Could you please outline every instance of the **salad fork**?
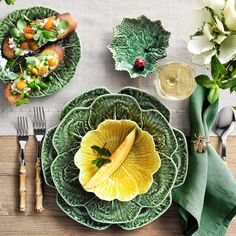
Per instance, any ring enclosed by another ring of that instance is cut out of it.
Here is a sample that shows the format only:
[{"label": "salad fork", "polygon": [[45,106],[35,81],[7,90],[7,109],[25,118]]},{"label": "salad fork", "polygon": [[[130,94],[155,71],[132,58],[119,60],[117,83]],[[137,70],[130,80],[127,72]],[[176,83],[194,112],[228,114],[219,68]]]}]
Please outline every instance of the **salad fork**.
[{"label": "salad fork", "polygon": [[17,132],[18,140],[20,148],[20,166],[19,185],[20,205],[20,211],[25,211],[26,209],[26,177],[27,173],[26,168],[26,164],[24,156],[24,152],[25,146],[28,141],[28,125],[27,118],[25,117],[18,117],[17,120]]},{"label": "salad fork", "polygon": [[43,196],[41,172],[41,155],[42,143],[46,130],[46,122],[45,115],[43,107],[34,107],[34,114],[33,123],[34,135],[36,139],[37,143],[37,152],[35,169],[36,171],[36,176],[35,180],[36,188],[36,195],[35,193],[36,199],[36,211],[41,212],[43,211]]}]

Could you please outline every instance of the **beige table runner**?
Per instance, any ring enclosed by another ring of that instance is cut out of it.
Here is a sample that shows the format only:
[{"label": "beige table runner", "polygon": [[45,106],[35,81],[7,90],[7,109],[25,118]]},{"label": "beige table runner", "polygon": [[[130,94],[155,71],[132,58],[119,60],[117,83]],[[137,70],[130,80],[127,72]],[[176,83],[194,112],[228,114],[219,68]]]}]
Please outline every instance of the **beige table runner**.
[{"label": "beige table runner", "polygon": [[[181,15],[194,8],[195,4],[195,0],[180,0],[176,1],[170,0],[147,0],[143,1],[139,0],[99,0],[101,1],[75,0],[16,0],[15,6],[8,6],[3,3],[0,6],[0,20],[7,16],[7,14],[16,9],[25,8],[39,5],[52,8],[60,12],[70,12],[79,23],[78,30],[81,39],[82,47],[82,56],[74,80],[61,92],[56,95],[49,97],[33,99],[29,105],[18,107],[11,106],[3,100],[3,83],[0,84],[0,135],[12,135],[16,134],[15,127],[16,116],[21,115],[27,115],[30,119],[32,116],[32,108],[35,106],[43,105],[46,111],[47,125],[49,128],[57,123],[57,111],[65,102],[85,91],[100,86],[105,86],[114,93],[124,86],[132,86],[141,88],[156,96],[157,96],[153,84],[154,74],[143,80],[131,80],[126,72],[118,72],[114,70],[114,63],[111,54],[106,47],[112,39],[113,35],[112,29],[125,17],[137,17],[143,14],[153,20],[160,19],[164,27],[171,32],[170,45],[168,49],[168,55],[165,59],[160,60],[160,64],[176,60],[180,60],[191,64],[190,55],[187,50],[186,45],[178,33],[179,19]],[[172,125],[188,134],[188,120],[187,107],[188,101],[175,102],[162,99],[160,100],[169,107],[172,113]],[[236,95],[229,96],[229,94],[224,92],[221,97],[221,106],[226,105],[236,105]],[[198,66],[193,66],[197,73],[206,73],[205,69]]]}]

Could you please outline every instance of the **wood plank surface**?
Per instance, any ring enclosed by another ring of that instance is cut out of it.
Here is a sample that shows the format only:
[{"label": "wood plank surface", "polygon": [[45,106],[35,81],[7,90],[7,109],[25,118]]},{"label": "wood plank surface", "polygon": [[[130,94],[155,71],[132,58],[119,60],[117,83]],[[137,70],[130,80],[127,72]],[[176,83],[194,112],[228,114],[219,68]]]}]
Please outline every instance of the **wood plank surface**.
[{"label": "wood plank surface", "polygon": [[[157,220],[150,224],[138,230],[127,232],[116,227],[103,231],[97,231],[91,230],[75,222],[64,214],[56,205],[55,200],[55,191],[45,186],[44,201],[45,210],[41,213],[36,213],[34,209],[35,205],[35,199],[34,194],[35,190],[34,181],[35,169],[34,171],[35,155],[35,142],[33,137],[30,137],[29,142],[26,147],[27,175],[27,210],[23,213],[19,212],[18,207],[18,171],[19,167],[18,154],[18,147],[16,137],[11,136],[0,137],[0,235],[6,236],[9,235],[44,235],[48,236],[53,235],[77,235],[96,236],[100,235],[104,236],[115,235],[144,236],[148,235],[173,236],[182,236],[180,224],[180,219],[177,212],[177,207],[174,203],[171,208],[162,216]],[[228,141],[228,166],[236,178],[236,137],[230,137]],[[227,236],[236,236],[236,216],[231,223],[227,232]],[[215,137],[210,139],[212,143],[218,151],[220,147],[217,137]]]}]

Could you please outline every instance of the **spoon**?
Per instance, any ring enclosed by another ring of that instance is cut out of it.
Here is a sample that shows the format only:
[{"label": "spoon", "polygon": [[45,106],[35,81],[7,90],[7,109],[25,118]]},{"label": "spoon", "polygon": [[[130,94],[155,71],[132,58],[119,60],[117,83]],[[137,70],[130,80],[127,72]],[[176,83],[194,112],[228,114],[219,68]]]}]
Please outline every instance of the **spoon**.
[{"label": "spoon", "polygon": [[236,119],[235,114],[232,108],[230,107],[223,107],[219,112],[216,119],[214,130],[215,133],[220,137],[222,145],[221,156],[222,160],[226,162],[226,144],[227,138],[233,131],[235,127],[236,123]]}]

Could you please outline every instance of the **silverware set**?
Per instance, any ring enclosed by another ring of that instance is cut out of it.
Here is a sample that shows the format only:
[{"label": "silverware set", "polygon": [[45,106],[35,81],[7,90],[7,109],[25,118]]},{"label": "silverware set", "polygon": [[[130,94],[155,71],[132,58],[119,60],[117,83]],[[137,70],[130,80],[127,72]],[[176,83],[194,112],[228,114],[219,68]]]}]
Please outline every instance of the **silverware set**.
[{"label": "silverware set", "polygon": [[[35,170],[35,186],[36,192],[35,190],[36,205],[35,207],[36,211],[41,212],[43,211],[43,196],[42,183],[41,160],[41,151],[43,139],[45,135],[46,129],[46,122],[45,115],[43,107],[34,107],[33,124],[33,128],[37,146]],[[28,122],[26,117],[22,116],[17,118],[17,134],[20,151],[19,162],[20,160],[19,181],[19,185],[20,207],[20,211],[26,211],[26,178],[27,174],[25,156],[24,154],[25,150],[25,146],[28,141]]]}]

